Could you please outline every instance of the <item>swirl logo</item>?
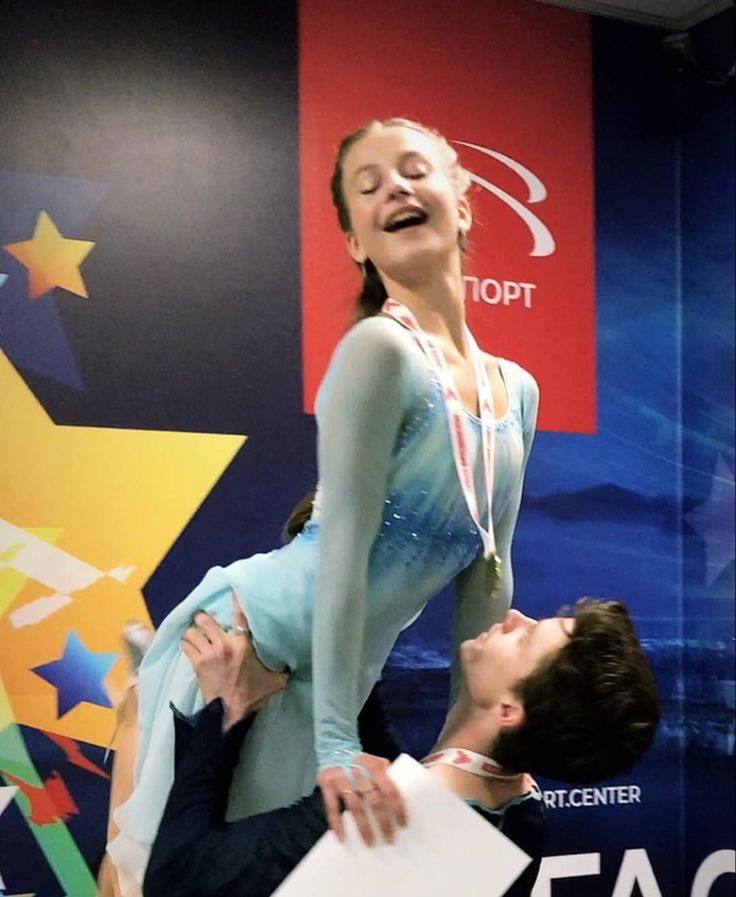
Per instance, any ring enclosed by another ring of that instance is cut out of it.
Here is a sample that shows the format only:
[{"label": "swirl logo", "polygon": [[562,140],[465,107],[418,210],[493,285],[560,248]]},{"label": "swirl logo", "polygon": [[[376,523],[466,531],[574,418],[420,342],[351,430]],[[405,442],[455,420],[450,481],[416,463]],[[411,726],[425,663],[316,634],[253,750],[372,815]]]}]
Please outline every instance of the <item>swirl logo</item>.
[{"label": "swirl logo", "polygon": [[[487,179],[469,170],[471,180],[485,190],[499,199],[523,221],[531,233],[533,244],[529,255],[533,257],[542,257],[551,255],[555,252],[556,244],[552,233],[542,220],[522,202]],[[496,160],[510,169],[522,179],[528,191],[527,203],[532,204],[539,203],[547,198],[548,193],[545,185],[537,175],[519,162],[504,154],[480,145],[463,141],[452,141],[457,145],[469,148]]]}]

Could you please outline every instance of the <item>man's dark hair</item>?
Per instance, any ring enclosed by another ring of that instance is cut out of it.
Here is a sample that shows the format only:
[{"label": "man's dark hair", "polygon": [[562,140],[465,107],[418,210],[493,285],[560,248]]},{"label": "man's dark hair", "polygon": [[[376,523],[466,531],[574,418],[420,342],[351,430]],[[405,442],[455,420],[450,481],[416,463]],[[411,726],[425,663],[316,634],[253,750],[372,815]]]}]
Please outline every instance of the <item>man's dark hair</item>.
[{"label": "man's dark hair", "polygon": [[312,489],[302,497],[292,509],[282,529],[281,537],[284,544],[291,542],[303,529],[305,525],[311,518],[313,510],[313,506],[316,490]]},{"label": "man's dark hair", "polygon": [[501,730],[491,753],[498,763],[513,771],[523,771],[574,784],[589,784],[629,770],[652,744],[660,714],[656,683],[648,660],[639,642],[626,607],[618,601],[582,599],[574,607],[574,625],[568,644],[515,686],[514,691],[524,704],[525,720],[520,726]]}]

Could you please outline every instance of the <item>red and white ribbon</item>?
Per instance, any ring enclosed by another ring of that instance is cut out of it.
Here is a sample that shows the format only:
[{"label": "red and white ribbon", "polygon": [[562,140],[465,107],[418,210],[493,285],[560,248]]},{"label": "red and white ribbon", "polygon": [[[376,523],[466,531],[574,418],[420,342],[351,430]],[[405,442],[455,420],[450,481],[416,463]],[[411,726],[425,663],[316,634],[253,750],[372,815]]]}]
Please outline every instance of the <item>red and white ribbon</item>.
[{"label": "red and white ribbon", "polygon": [[465,324],[465,334],[470,350],[474,367],[480,414],[483,461],[487,502],[488,525],[484,528],[481,522],[476,494],[474,474],[470,461],[468,426],[461,398],[441,350],[435,341],[422,330],[410,309],[388,297],[382,308],[382,312],[391,316],[409,330],[427,357],[440,383],[448,420],[455,464],[459,480],[469,512],[480,534],[483,544],[483,555],[486,560],[497,559],[492,512],[493,484],[494,480],[495,418],[492,393],[483,356],[469,328]]},{"label": "red and white ribbon", "polygon": [[448,748],[429,755],[420,762],[427,768],[440,764],[454,766],[474,775],[486,778],[512,778],[523,774],[510,772],[488,757],[467,749],[455,748]]}]

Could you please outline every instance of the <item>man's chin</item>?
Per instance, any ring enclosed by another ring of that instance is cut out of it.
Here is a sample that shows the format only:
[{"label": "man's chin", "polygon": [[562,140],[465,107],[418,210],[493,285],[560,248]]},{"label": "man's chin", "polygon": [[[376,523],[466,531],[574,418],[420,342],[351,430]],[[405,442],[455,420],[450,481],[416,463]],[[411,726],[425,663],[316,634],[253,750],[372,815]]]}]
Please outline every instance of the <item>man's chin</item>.
[{"label": "man's chin", "polygon": [[459,654],[461,661],[472,659],[476,654],[479,646],[478,637],[467,639],[460,643],[459,648]]}]

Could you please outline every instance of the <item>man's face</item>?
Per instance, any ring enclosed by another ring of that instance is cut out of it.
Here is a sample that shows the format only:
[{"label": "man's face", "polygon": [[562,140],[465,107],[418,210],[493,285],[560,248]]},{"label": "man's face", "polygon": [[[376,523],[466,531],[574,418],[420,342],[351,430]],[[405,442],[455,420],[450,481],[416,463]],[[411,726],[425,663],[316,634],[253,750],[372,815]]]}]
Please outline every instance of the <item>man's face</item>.
[{"label": "man's face", "polygon": [[459,648],[466,686],[472,701],[480,707],[488,708],[509,698],[513,694],[514,686],[562,648],[568,641],[574,625],[573,618],[558,617],[536,620],[526,616],[515,610],[510,610],[503,621],[495,624],[475,638],[463,642]]}]

